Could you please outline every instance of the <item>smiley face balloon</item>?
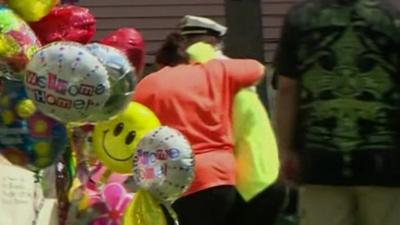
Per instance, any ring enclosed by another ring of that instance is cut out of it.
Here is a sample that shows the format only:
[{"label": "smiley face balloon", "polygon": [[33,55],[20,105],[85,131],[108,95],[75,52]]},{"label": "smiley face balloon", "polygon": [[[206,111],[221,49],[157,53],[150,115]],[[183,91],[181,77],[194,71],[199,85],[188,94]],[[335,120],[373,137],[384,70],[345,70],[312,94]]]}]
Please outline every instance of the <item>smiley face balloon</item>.
[{"label": "smiley face balloon", "polygon": [[138,142],[146,135],[154,129],[160,126],[160,122],[154,113],[146,107],[136,102],[131,102],[124,111],[112,119],[104,122],[97,123],[94,130],[93,139],[93,145],[95,153],[101,162],[112,171],[120,173],[130,173],[132,170],[132,159]]}]

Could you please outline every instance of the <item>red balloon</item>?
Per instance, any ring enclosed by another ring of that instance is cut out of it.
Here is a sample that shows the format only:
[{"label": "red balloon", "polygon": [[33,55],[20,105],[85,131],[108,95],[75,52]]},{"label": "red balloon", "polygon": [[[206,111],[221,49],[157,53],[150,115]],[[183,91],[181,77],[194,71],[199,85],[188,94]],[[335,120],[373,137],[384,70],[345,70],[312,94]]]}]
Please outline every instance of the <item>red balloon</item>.
[{"label": "red balloon", "polygon": [[90,42],[93,37],[95,33],[96,27],[96,22],[94,16],[90,13],[88,9],[82,7],[70,5],[64,5],[62,6],[58,6],[52,9],[49,14],[39,21],[30,24],[32,28],[42,43],[42,44],[46,44],[57,41],[72,41],[81,43],[86,44]]},{"label": "red balloon", "polygon": [[114,47],[124,52],[128,58],[131,63],[139,73],[143,70],[145,55],[144,45],[144,41],[142,36],[140,32],[133,28],[121,28],[116,31],[109,34],[100,40],[100,43]]}]

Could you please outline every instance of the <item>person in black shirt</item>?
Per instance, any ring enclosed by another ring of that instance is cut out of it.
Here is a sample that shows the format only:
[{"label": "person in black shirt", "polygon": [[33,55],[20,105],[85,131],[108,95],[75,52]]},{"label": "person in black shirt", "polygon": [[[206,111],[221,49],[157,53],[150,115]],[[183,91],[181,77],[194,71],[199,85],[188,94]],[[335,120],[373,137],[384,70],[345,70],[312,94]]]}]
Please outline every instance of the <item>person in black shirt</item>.
[{"label": "person in black shirt", "polygon": [[276,73],[278,77],[277,122],[278,136],[283,166],[283,175],[286,179],[300,184],[299,197],[300,220],[302,225],[352,225],[355,218],[361,219],[361,225],[391,225],[398,224],[400,220],[400,67],[400,18],[396,9],[386,2],[377,0],[307,0],[295,6],[286,17],[281,40],[275,60]]}]

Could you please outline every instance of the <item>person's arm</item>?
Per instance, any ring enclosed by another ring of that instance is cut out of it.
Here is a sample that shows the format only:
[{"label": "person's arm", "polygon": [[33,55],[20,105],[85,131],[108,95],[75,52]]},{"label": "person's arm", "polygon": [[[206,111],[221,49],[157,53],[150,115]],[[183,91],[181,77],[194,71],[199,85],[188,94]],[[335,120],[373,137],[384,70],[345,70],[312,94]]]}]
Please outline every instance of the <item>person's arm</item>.
[{"label": "person's arm", "polygon": [[243,88],[248,87],[255,85],[262,79],[265,74],[265,66],[255,60],[249,59],[228,59],[224,60],[214,60],[209,63],[216,63],[216,61],[223,64],[226,77],[229,81],[233,92],[235,93]]},{"label": "person's arm", "polygon": [[296,121],[298,110],[298,97],[299,92],[298,81],[294,79],[284,76],[279,76],[278,89],[277,93],[276,114],[276,126],[280,156],[283,166],[283,174],[282,175],[289,179],[293,178],[294,174],[298,168],[297,158],[294,140]]}]

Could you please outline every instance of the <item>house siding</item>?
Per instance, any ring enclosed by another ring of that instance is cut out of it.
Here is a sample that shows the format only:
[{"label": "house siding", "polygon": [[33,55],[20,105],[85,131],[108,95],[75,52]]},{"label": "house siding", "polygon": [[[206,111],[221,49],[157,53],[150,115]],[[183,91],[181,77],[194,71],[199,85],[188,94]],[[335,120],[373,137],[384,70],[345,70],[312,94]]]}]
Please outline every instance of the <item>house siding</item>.
[{"label": "house siding", "polygon": [[80,0],[78,5],[89,8],[97,20],[97,30],[95,39],[98,39],[120,27],[133,27],[139,30],[142,34],[145,40],[146,48],[146,62],[151,64],[154,60],[154,54],[161,44],[167,34],[175,30],[181,17],[187,14],[190,14],[209,17],[221,23],[225,24],[225,15],[224,0],[148,0],[144,1],[134,0]]},{"label": "house siding", "polygon": [[286,15],[292,6],[301,0],[261,0],[262,16],[262,25],[264,40],[264,56],[267,63],[271,63],[273,59],[279,40],[282,27],[285,15]]},{"label": "house siding", "polygon": [[[134,27],[142,33],[146,42],[146,48],[147,52],[146,59],[146,63],[152,63],[154,58],[154,53],[160,46],[166,35],[172,31],[176,30],[179,19],[186,14],[190,14],[209,17],[223,24],[226,22],[224,0],[145,0],[80,0],[79,5],[89,8],[95,16],[97,20],[97,30],[95,40],[120,27]],[[275,53],[279,39],[284,16],[294,4],[301,0],[261,0],[262,20],[262,25],[264,41],[264,58],[267,63],[271,62]]]}]

